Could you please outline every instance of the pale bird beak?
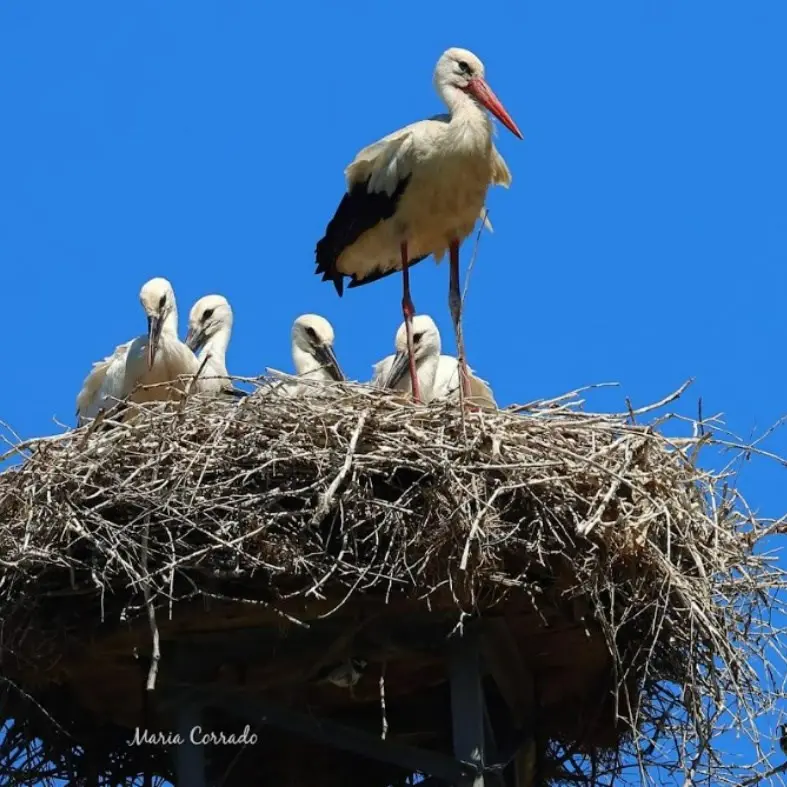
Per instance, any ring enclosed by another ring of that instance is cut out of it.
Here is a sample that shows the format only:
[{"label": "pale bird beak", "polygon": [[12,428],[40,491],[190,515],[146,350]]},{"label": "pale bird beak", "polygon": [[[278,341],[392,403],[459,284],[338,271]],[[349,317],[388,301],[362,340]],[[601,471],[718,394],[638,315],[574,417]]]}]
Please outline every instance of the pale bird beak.
[{"label": "pale bird beak", "polygon": [[338,382],[344,381],[345,378],[342,372],[332,346],[326,344],[315,347],[315,355],[317,359],[328,372],[332,379]]},{"label": "pale bird beak", "polygon": [[495,94],[484,79],[480,77],[475,77],[468,82],[465,90],[472,95],[484,106],[505,126],[516,136],[521,139],[524,139],[523,135],[516,124]]},{"label": "pale bird beak", "polygon": [[185,344],[196,354],[204,345],[206,343],[207,337],[204,330],[190,326],[186,335]]},{"label": "pale bird beak", "polygon": [[391,389],[402,379],[404,375],[409,369],[409,355],[406,349],[401,352],[397,352],[387,377],[383,382],[382,388],[386,389]]},{"label": "pale bird beak", "polygon": [[163,322],[160,316],[148,316],[148,330],[147,357],[148,369],[152,369],[158,347],[159,339]]}]

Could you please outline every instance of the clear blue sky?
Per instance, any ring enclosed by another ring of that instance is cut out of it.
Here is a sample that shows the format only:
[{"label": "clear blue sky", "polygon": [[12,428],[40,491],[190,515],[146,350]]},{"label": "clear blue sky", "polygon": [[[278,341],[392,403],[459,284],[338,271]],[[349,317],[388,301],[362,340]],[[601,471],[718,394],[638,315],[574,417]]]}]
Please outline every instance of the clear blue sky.
[{"label": "clear blue sky", "polygon": [[[701,394],[706,413],[723,412],[732,429],[744,435],[764,429],[787,411],[784,345],[787,290],[787,111],[785,102],[787,5],[781,0],[509,2],[284,3],[135,0],[131,2],[7,0],[0,7],[0,248],[4,341],[0,415],[25,437],[57,431],[53,418],[73,423],[74,398],[92,362],[145,328],[137,290],[152,275],[170,278],[179,300],[182,333],[190,304],[203,293],[226,294],[237,316],[228,364],[234,374],[256,375],[266,366],[290,370],[289,330],[295,316],[312,310],[328,317],[336,327],[338,356],[349,376],[368,380],[373,362],[389,352],[401,317],[399,277],[346,293],[342,300],[314,274],[314,248],[344,191],[343,169],[359,148],[406,123],[443,110],[431,84],[433,64],[448,45],[468,46],[486,62],[488,80],[526,135],[523,143],[501,128],[497,142],[514,175],[513,187],[489,194],[494,235],[484,234],[465,313],[469,360],[505,404],[553,395],[587,383],[617,380],[622,390],[606,394],[599,406],[618,409],[627,393],[638,407],[696,376],[686,413]],[[447,306],[447,266],[426,261],[413,270],[415,307],[436,317],[449,352],[454,352]],[[741,481],[754,507],[773,517],[787,510],[784,470],[755,462]],[[787,455],[786,436],[777,434],[766,446]]]}]

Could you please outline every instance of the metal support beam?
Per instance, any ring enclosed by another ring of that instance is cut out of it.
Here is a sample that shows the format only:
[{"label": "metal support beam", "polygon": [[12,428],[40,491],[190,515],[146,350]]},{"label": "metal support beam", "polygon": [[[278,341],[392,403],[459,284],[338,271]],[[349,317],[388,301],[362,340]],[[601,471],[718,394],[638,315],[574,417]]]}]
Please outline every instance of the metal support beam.
[{"label": "metal support beam", "polygon": [[192,742],[192,730],[201,724],[201,717],[200,708],[192,703],[184,702],[177,708],[177,731],[182,741],[177,747],[175,755],[176,787],[206,787],[205,766],[203,751],[203,747]]},{"label": "metal support beam", "polygon": [[506,764],[501,762],[501,756],[500,749],[497,742],[488,707],[485,702],[484,707],[484,735],[485,757],[487,763],[501,763],[502,767],[490,773],[488,764],[486,778],[488,783],[500,787],[504,787],[505,781],[503,774],[503,770]]},{"label": "metal support beam", "polygon": [[532,787],[537,777],[538,763],[536,743],[536,719],[537,709],[535,679],[523,660],[505,618],[492,618],[484,621],[482,644],[483,659],[498,687],[501,695],[508,705],[513,724],[520,732],[521,746],[515,755],[515,787]]},{"label": "metal support beam", "polygon": [[[376,735],[332,721],[313,717],[257,699],[245,692],[232,690],[225,686],[181,687],[177,701],[181,701],[219,708],[246,721],[251,725],[268,724],[295,734],[315,740],[321,743],[404,768],[412,772],[422,772],[450,783],[458,783],[466,769],[451,756],[382,739]],[[203,787],[204,782],[185,782],[178,782],[193,787]]]},{"label": "metal support beam", "polygon": [[484,702],[481,678],[480,641],[478,629],[471,624],[464,627],[461,635],[456,635],[449,644],[449,664],[454,750],[457,760],[471,764],[476,772],[464,775],[455,783],[460,787],[484,787]]}]

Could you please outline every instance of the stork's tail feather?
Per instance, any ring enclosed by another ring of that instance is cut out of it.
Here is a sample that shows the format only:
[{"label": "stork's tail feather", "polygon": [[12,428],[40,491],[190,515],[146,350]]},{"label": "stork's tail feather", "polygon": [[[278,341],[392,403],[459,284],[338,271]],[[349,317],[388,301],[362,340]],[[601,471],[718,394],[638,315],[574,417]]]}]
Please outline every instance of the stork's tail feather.
[{"label": "stork's tail feather", "polygon": [[328,234],[317,243],[315,251],[316,261],[316,274],[322,274],[322,281],[332,281],[337,292],[340,297],[343,295],[343,275],[336,270],[336,266],[338,255],[334,251],[330,243]]}]

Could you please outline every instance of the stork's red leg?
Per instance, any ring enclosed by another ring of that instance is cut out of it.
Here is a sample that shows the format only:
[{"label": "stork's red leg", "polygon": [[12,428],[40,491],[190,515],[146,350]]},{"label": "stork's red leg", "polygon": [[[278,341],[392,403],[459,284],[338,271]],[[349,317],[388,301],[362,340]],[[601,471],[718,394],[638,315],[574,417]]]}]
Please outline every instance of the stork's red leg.
[{"label": "stork's red leg", "polygon": [[403,290],[402,307],[406,329],[407,346],[409,359],[409,368],[414,402],[419,403],[421,399],[420,390],[414,354],[412,320],[415,310],[410,294],[407,243],[406,241],[400,244],[403,280]]},{"label": "stork's red leg", "polygon": [[470,396],[469,375],[467,368],[461,321],[462,304],[459,283],[459,241],[455,240],[449,244],[450,264],[449,305],[454,326],[455,332],[459,365],[460,381],[466,398]]}]

